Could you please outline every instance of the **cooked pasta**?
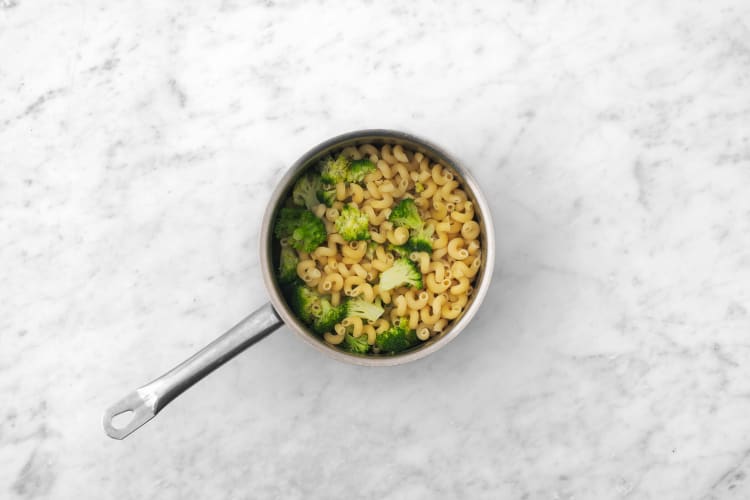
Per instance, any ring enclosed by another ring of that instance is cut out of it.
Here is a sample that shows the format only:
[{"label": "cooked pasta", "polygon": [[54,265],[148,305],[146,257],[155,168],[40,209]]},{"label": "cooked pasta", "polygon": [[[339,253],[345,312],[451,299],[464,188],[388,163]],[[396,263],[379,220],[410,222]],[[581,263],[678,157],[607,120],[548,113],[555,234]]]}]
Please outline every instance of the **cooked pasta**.
[{"label": "cooked pasta", "polygon": [[482,263],[481,228],[472,203],[457,176],[450,168],[432,160],[422,152],[413,152],[400,145],[361,144],[347,147],[321,161],[320,167],[313,166],[297,181],[274,228],[280,246],[278,279],[290,305],[297,315],[328,343],[358,354],[395,354],[443,334],[468,307]]}]

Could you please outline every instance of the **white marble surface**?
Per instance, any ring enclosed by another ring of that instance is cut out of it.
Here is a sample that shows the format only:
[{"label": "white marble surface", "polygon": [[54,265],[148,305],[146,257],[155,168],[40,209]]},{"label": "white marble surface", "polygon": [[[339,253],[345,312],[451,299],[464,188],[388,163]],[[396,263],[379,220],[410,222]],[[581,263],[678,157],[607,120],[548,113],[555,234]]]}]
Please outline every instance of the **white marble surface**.
[{"label": "white marble surface", "polygon": [[[0,0],[0,499],[336,498],[717,499],[750,498],[750,39],[750,5],[747,1],[535,2],[309,2],[295,1],[125,2]],[[434,356],[406,366],[375,370],[340,364],[305,346],[285,328],[237,358],[180,398],[140,431],[121,443],[105,437],[99,422],[104,407],[186,357],[264,301],[256,248],[260,214],[278,175],[308,147],[339,132],[368,127],[398,127],[428,137],[463,158],[486,189],[496,222],[498,255],[491,293],[471,328]]]}]

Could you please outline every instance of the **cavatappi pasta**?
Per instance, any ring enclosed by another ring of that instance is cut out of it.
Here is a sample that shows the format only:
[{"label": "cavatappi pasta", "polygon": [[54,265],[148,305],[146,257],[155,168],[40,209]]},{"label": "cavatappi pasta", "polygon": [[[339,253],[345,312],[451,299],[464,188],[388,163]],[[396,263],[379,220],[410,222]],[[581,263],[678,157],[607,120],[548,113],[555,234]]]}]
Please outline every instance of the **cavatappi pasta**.
[{"label": "cavatappi pasta", "polygon": [[297,315],[328,343],[361,354],[384,354],[400,352],[442,333],[467,307],[482,260],[480,229],[471,200],[452,171],[419,152],[413,152],[399,145],[364,144],[357,147],[350,146],[312,166],[296,183],[290,196],[277,218],[275,232],[280,244],[278,277],[290,305]]}]

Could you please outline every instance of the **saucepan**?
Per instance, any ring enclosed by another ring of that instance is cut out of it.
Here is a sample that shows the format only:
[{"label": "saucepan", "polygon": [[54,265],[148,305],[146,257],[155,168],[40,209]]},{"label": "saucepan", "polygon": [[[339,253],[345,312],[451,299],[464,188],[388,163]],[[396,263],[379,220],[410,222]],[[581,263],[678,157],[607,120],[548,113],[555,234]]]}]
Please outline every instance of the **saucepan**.
[{"label": "saucepan", "polygon": [[[374,129],[350,132],[330,139],[310,149],[293,164],[279,182],[271,196],[263,218],[259,236],[261,268],[265,287],[270,302],[251,313],[228,331],[195,354],[163,375],[133,391],[105,411],[103,422],[105,433],[115,439],[123,439],[154,417],[163,408],[183,392],[222,364],[262,339],[284,324],[302,341],[337,360],[357,365],[374,366],[390,366],[404,364],[424,357],[443,347],[459,335],[472,320],[488,290],[493,272],[495,253],[494,231],[489,207],[476,182],[469,173],[457,160],[442,149],[428,141],[410,134],[398,131]],[[482,264],[474,285],[474,291],[464,311],[445,331],[410,350],[394,355],[358,355],[345,352],[326,343],[297,318],[286,302],[276,280],[274,270],[278,249],[272,234],[274,217],[295,181],[305,169],[333,151],[366,143],[401,145],[415,152],[420,152],[438,163],[453,170],[474,206],[481,233]],[[113,424],[116,416],[118,425]]]}]

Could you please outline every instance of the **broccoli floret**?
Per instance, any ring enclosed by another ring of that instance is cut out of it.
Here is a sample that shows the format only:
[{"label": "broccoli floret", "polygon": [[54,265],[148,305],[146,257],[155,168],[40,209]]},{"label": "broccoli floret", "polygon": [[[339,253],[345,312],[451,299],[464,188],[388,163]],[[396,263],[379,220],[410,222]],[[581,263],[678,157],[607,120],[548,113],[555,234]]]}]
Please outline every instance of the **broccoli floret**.
[{"label": "broccoli floret", "polygon": [[400,318],[398,322],[393,324],[390,328],[380,333],[376,336],[375,345],[379,348],[381,352],[392,353],[397,353],[405,350],[415,345],[419,342],[415,331],[408,328],[408,320],[405,318]]},{"label": "broccoli floret", "polygon": [[290,305],[294,311],[302,321],[308,324],[312,324],[315,318],[314,314],[319,310],[318,304],[321,297],[313,290],[301,284],[297,284],[290,294]]},{"label": "broccoli floret", "polygon": [[296,205],[303,206],[310,210],[317,206],[320,202],[317,197],[317,193],[321,186],[321,181],[320,176],[311,172],[309,172],[299,178],[295,184],[292,191],[292,200]]},{"label": "broccoli floret", "polygon": [[415,182],[415,192],[418,194],[424,191],[425,190],[425,186],[420,182],[416,181],[418,182]]},{"label": "broccoli floret", "polygon": [[321,297],[319,299],[320,309],[314,314],[313,329],[316,333],[321,334],[332,331],[335,324],[343,319],[344,313],[343,307],[339,306],[333,306],[328,299]]},{"label": "broccoli floret", "polygon": [[431,226],[427,226],[420,217],[417,207],[412,199],[406,198],[397,204],[389,216],[390,221],[399,226],[409,227],[410,231],[410,237],[407,243],[402,247],[410,252],[417,251],[432,252],[432,236],[435,229]]},{"label": "broccoli floret", "polygon": [[412,229],[419,229],[423,224],[414,200],[410,198],[405,198],[398,203],[392,210],[389,216],[388,220],[399,226],[403,226]]},{"label": "broccoli floret", "polygon": [[300,283],[295,286],[290,295],[290,304],[292,308],[302,321],[311,326],[315,332],[320,334],[331,331],[334,325],[342,319],[344,314],[344,308],[340,306],[333,306],[327,298],[318,294],[318,293],[304,285]]},{"label": "broccoli floret", "polygon": [[353,353],[360,354],[364,354],[368,352],[370,348],[370,346],[367,339],[367,335],[363,334],[359,337],[355,337],[351,334],[347,333],[344,339],[343,345],[345,349]]},{"label": "broccoli floret", "polygon": [[296,267],[299,262],[298,256],[295,250],[291,246],[283,245],[280,250],[279,259],[278,278],[280,283],[288,283],[294,281],[297,277]]},{"label": "broccoli floret", "polygon": [[394,262],[393,266],[381,273],[380,278],[380,289],[387,291],[402,285],[411,286],[421,290],[423,286],[422,276],[416,264],[407,258],[399,258]]},{"label": "broccoli floret", "polygon": [[345,302],[345,316],[356,316],[371,321],[375,321],[383,314],[384,310],[380,305],[363,300],[354,298]]},{"label": "broccoli floret", "polygon": [[425,252],[432,253],[432,236],[434,232],[434,228],[431,226],[424,225],[419,228],[415,229],[410,232],[410,237],[405,246],[411,251],[418,252]]},{"label": "broccoli floret", "polygon": [[340,215],[335,221],[335,227],[344,240],[350,241],[357,240],[366,240],[370,238],[369,229],[369,221],[368,216],[352,205],[346,205],[342,210]]},{"label": "broccoli floret", "polygon": [[324,159],[321,163],[321,177],[324,183],[335,184],[339,182],[352,182],[361,183],[366,175],[375,170],[375,164],[368,159],[352,160],[343,155],[339,155],[335,158],[330,156]]},{"label": "broccoli floret", "polygon": [[284,207],[280,209],[275,221],[274,230],[274,234],[278,239],[287,238],[292,234],[296,227],[297,221],[297,217],[302,210],[301,209]]},{"label": "broccoli floret", "polygon": [[347,180],[348,169],[350,164],[350,159],[340,154],[338,157],[334,158],[330,156],[324,159],[321,163],[321,177],[324,183],[335,184],[339,182],[343,182]]},{"label": "broccoli floret", "polygon": [[336,190],[334,186],[327,184],[321,184],[321,185],[317,192],[317,199],[328,207],[331,207],[335,199]]},{"label": "broccoli floret", "polygon": [[366,175],[375,170],[375,164],[368,159],[362,159],[358,160],[352,160],[347,171],[346,180],[350,182],[361,183]]},{"label": "broccoli floret", "polygon": [[400,257],[408,257],[412,250],[406,245],[395,245],[390,242],[387,246],[387,250],[394,253]]},{"label": "broccoli floret", "polygon": [[307,252],[311,252],[325,241],[327,237],[325,226],[322,221],[309,210],[298,208],[285,208],[280,209],[279,213],[275,222],[274,232],[277,238],[281,239],[287,238],[290,245],[299,250]]}]

